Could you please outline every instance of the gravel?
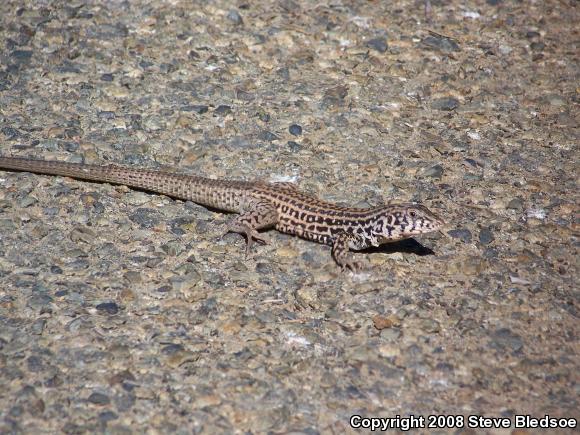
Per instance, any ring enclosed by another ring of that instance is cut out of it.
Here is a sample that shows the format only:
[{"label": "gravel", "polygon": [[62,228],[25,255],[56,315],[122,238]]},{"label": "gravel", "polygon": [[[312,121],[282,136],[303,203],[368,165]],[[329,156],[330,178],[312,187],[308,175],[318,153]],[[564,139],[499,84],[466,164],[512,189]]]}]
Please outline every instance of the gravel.
[{"label": "gravel", "polygon": [[256,246],[247,259],[243,237],[221,234],[230,216],[189,203],[119,187],[27,173],[0,172],[0,433],[348,433],[351,415],[374,416],[461,414],[513,418],[514,414],[579,418],[578,291],[578,114],[577,6],[573,0],[560,2],[432,2],[428,21],[421,1],[317,3],[300,0],[268,1],[79,2],[7,0],[0,4],[0,154],[93,163],[117,163],[231,179],[296,181],[301,189],[344,205],[375,205],[390,201],[419,201],[445,217],[445,231],[358,254],[372,266],[359,274],[342,273],[332,260],[329,248],[271,231],[271,244]]}]

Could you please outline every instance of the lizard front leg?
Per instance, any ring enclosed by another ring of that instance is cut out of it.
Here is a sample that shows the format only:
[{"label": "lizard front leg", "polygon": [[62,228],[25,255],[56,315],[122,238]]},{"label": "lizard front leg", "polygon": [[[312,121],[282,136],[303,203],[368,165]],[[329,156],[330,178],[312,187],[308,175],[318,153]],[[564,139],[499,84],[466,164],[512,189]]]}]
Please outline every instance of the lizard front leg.
[{"label": "lizard front leg", "polygon": [[268,228],[274,226],[278,221],[278,216],[277,211],[274,205],[267,201],[261,200],[250,201],[245,208],[242,214],[233,219],[227,226],[226,233],[231,232],[239,233],[245,236],[247,240],[246,251],[246,257],[248,256],[254,241],[258,241],[267,244],[268,242],[267,238],[259,233],[258,230]]},{"label": "lizard front leg", "polygon": [[366,263],[355,260],[350,250],[351,247],[357,248],[360,244],[354,235],[346,232],[342,232],[335,237],[332,247],[332,255],[337,264],[344,270],[348,268],[352,271],[355,272],[366,267]]}]

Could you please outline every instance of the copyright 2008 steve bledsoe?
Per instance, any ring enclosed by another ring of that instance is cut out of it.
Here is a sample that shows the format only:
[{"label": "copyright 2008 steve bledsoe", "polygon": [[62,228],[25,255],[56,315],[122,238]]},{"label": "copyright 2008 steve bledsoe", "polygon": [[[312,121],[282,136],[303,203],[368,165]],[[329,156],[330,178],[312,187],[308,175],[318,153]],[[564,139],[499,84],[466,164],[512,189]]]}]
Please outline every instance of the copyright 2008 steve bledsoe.
[{"label": "copyright 2008 steve bledsoe", "polygon": [[351,416],[349,422],[351,427],[355,429],[362,429],[374,431],[384,431],[396,429],[402,431],[408,431],[418,429],[449,429],[472,428],[482,428],[513,429],[517,428],[528,429],[532,428],[553,429],[577,428],[577,420],[573,418],[564,418],[545,415],[541,417],[536,417],[528,415],[517,415],[510,417],[489,417],[478,415],[438,415],[418,416],[412,415],[407,416],[383,417],[367,417],[359,415]]}]

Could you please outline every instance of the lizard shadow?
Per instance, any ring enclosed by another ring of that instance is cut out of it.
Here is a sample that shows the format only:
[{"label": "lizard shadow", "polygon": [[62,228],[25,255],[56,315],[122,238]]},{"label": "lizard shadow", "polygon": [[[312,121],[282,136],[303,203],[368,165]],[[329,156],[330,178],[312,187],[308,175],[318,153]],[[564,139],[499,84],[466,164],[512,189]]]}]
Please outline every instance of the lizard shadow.
[{"label": "lizard shadow", "polygon": [[384,244],[377,247],[370,247],[357,252],[370,254],[371,253],[380,253],[389,254],[397,252],[403,253],[414,254],[420,256],[434,255],[435,253],[433,250],[423,245],[411,237],[410,239],[403,240]]}]

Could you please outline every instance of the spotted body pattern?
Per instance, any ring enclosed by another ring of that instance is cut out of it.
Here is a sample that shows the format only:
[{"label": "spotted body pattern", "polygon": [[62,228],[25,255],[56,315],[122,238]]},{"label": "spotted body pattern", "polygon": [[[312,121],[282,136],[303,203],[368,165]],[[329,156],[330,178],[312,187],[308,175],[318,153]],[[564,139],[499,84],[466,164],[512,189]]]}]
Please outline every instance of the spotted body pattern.
[{"label": "spotted body pattern", "polygon": [[210,207],[240,214],[228,225],[228,231],[244,234],[247,238],[247,252],[255,240],[266,242],[263,234],[257,231],[273,227],[278,231],[332,246],[332,254],[336,262],[343,268],[357,269],[362,266],[352,258],[349,251],[362,249],[408,238],[413,236],[438,230],[444,224],[443,220],[422,205],[410,203],[391,204],[372,208],[360,208],[342,207],[319,199],[299,191],[293,183],[273,183],[217,180],[196,176],[115,165],[103,166],[0,156],[0,168],[76,178],[86,180],[124,185],[198,203]]}]

